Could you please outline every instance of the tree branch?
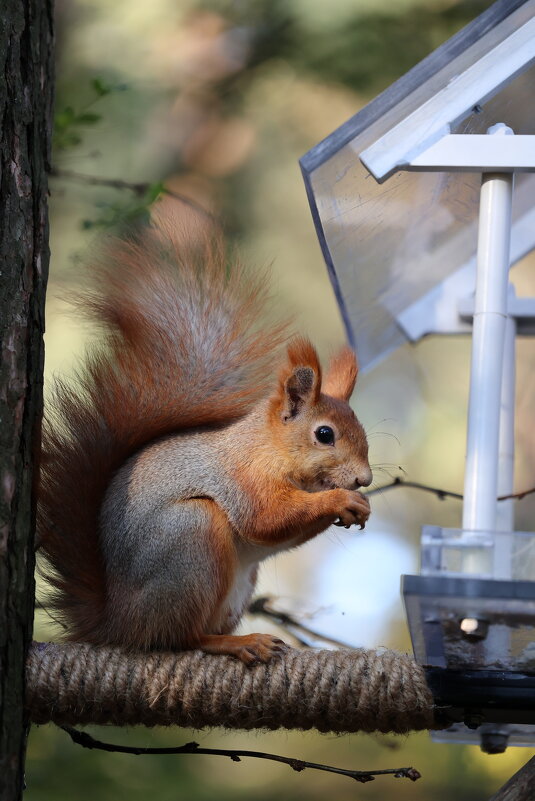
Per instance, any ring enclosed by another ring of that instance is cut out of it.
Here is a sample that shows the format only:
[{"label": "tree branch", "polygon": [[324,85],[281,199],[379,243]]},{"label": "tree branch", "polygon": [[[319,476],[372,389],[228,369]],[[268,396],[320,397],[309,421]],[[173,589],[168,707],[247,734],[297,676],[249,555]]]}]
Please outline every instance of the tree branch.
[{"label": "tree branch", "polygon": [[246,611],[250,614],[262,616],[274,622],[283,628],[304,647],[311,647],[310,641],[301,637],[291,629],[295,629],[322,641],[338,647],[354,649],[354,646],[316,631],[310,627],[302,623],[296,618],[289,613],[283,610],[278,610],[268,605],[273,602],[273,598],[269,596],[262,596],[253,600]]},{"label": "tree branch", "polygon": [[[403,487],[415,489],[434,494],[441,500],[448,498],[453,498],[459,500],[463,500],[463,494],[407,480],[397,477],[391,483],[372,489],[365,493],[368,497],[398,487]],[[535,493],[535,486],[525,491],[499,496],[496,500],[501,501],[513,499],[521,500],[526,496]]]},{"label": "tree branch", "polygon": [[516,773],[493,795],[489,801],[531,801],[535,795],[535,757],[533,757]]},{"label": "tree branch", "polygon": [[116,745],[98,740],[86,733],[65,725],[59,727],[70,736],[73,742],[85,748],[135,755],[160,754],[203,754],[225,756],[236,762],[240,762],[242,758],[253,758],[274,761],[288,765],[295,771],[300,772],[307,768],[343,775],[362,783],[373,781],[375,776],[391,774],[398,778],[408,778],[414,782],[422,776],[416,769],[409,767],[371,771],[348,770],[331,766],[258,751],[226,749],[200,748],[196,742],[190,742],[178,747],[147,748]]},{"label": "tree branch", "polygon": [[[109,178],[87,174],[65,169],[53,168],[50,172],[50,176],[55,178],[68,180],[86,185],[101,186],[117,190],[127,190],[142,198],[148,192],[152,185],[150,182],[131,182],[121,179]],[[161,192],[175,199],[213,221],[217,221],[213,214],[196,201],[180,193],[178,193],[163,186]]]}]

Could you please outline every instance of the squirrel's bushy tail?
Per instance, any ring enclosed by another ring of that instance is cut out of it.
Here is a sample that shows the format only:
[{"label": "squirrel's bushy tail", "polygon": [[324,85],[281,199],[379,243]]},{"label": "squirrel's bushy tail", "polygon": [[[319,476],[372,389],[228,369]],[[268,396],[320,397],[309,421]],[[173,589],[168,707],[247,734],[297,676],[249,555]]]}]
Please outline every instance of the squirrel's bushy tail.
[{"label": "squirrel's bushy tail", "polygon": [[109,241],[91,273],[91,285],[76,298],[76,305],[100,324],[103,331],[102,343],[90,350],[72,382],[57,381],[46,408],[38,510],[38,540],[51,568],[47,577],[56,590],[52,602],[73,639],[102,642],[100,623],[106,598],[105,571],[98,538],[99,514],[104,494],[115,470],[133,453],[160,436],[193,427],[228,423],[245,414],[266,392],[277,371],[280,346],[284,340],[284,324],[258,323],[265,310],[266,281],[230,261],[220,236],[202,230],[186,234],[169,216],[162,216],[135,239]]}]

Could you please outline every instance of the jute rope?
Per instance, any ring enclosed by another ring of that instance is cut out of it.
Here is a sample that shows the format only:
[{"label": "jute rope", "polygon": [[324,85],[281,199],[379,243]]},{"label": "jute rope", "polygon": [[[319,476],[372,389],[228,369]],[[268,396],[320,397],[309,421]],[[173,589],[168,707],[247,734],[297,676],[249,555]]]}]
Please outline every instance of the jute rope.
[{"label": "jute rope", "polygon": [[319,651],[291,649],[281,657],[267,663],[247,667],[232,657],[208,655],[198,651],[175,653],[127,654],[118,649],[77,644],[33,643],[27,663],[27,708],[34,723],[54,722],[59,724],[176,725],[197,729],[216,726],[244,729],[260,728],[315,729],[324,732],[403,732],[433,728],[433,700],[422,669],[409,656],[391,651],[380,652],[364,650]]}]

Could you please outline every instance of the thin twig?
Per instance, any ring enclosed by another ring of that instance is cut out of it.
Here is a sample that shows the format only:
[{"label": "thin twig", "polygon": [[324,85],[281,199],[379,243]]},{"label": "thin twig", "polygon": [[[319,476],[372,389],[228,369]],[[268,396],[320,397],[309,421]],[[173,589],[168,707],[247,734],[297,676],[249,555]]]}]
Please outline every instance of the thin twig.
[{"label": "thin twig", "polygon": [[[407,480],[397,477],[391,483],[372,489],[365,493],[368,497],[398,487],[403,487],[415,489],[434,494],[441,500],[448,498],[453,498],[459,500],[463,500],[463,494]],[[535,487],[524,491],[500,496],[496,500],[501,501],[515,499],[521,500],[526,496],[535,493]]]},{"label": "thin twig", "polygon": [[500,501],[511,499],[516,499],[521,500],[526,496],[535,493],[535,486],[525,491],[502,496],[498,496],[497,500]]},{"label": "thin twig", "polygon": [[[149,191],[152,185],[150,182],[131,182],[121,179],[109,178],[81,173],[71,170],[53,168],[50,172],[50,176],[88,185],[101,186],[117,190],[128,190],[141,197]],[[161,192],[177,200],[193,209],[213,221],[217,220],[211,213],[195,200],[175,191],[163,186]]]},{"label": "thin twig", "polygon": [[415,489],[434,494],[441,500],[443,500],[448,497],[462,500],[463,495],[461,494],[446,490],[403,479],[404,478],[397,477],[391,482],[385,485],[372,489],[365,493],[368,497],[392,489],[403,486],[403,487]]},{"label": "thin twig", "polygon": [[407,767],[369,771],[361,771],[338,768],[331,766],[258,751],[225,749],[202,748],[195,742],[190,742],[178,747],[156,748],[148,748],[117,745],[100,741],[86,733],[66,725],[59,727],[69,735],[73,742],[85,748],[135,755],[158,754],[203,754],[225,756],[238,763],[243,758],[253,758],[274,761],[286,764],[294,770],[300,772],[307,768],[343,775],[363,783],[371,781],[378,775],[392,774],[397,778],[408,778],[415,781],[421,777],[420,773],[412,767]]},{"label": "thin twig", "polygon": [[329,636],[323,634],[302,623],[288,612],[275,609],[269,606],[273,601],[273,598],[269,596],[262,596],[253,600],[247,610],[249,614],[262,616],[273,621],[282,627],[287,629],[291,635],[301,644],[306,647],[310,647],[310,643],[306,640],[301,638],[293,631],[287,627],[295,628],[315,638],[327,643],[343,648],[347,648],[354,649],[354,646]]}]

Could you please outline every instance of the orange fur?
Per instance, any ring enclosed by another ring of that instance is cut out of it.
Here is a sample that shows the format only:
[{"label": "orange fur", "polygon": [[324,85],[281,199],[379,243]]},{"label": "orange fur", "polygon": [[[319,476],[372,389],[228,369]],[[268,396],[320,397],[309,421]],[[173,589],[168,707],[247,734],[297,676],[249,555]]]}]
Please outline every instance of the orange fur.
[{"label": "orange fur", "polygon": [[116,469],[146,444],[169,433],[194,427],[226,424],[243,416],[266,392],[279,361],[278,352],[284,337],[284,324],[258,325],[258,316],[264,312],[267,292],[264,278],[250,275],[239,265],[231,264],[218,234],[199,231],[196,236],[185,236],[174,219],[164,217],[134,240],[110,239],[92,270],[90,287],[76,298],[76,306],[99,323],[103,332],[103,342],[89,351],[73,382],[57,381],[46,408],[38,515],[38,536],[49,565],[47,578],[55,589],[54,606],[68,626],[71,639],[101,641],[103,611],[106,600],[106,572],[99,541],[99,516],[104,494]]},{"label": "orange fur", "polygon": [[325,394],[344,401],[349,401],[354,389],[358,372],[358,366],[355,354],[351,348],[345,346],[332,359],[325,377],[322,384],[322,390]]},{"label": "orange fur", "polygon": [[322,372],[317,351],[309,340],[303,337],[296,337],[290,343],[287,350],[287,358],[283,368],[280,370],[279,381],[281,389],[285,382],[295,368],[300,366],[312,368],[317,378],[314,393],[314,399],[318,398],[320,389]]},{"label": "orange fur", "polygon": [[[258,564],[271,553],[303,543],[339,519],[343,525],[366,524],[370,503],[357,490],[371,482],[366,434],[347,402],[356,378],[356,357],[346,348],[333,360],[324,380],[316,350],[306,338],[293,339],[282,357],[285,326],[259,321],[266,302],[266,282],[231,264],[219,236],[200,230],[185,236],[172,218],[161,216],[155,225],[129,240],[109,240],[91,273],[91,284],[76,300],[77,307],[102,327],[102,343],[90,350],[73,382],[58,381],[46,412],[37,530],[48,565],[48,577],[55,590],[53,604],[67,625],[69,639],[140,649],[201,647],[210,652],[234,654],[246,662],[270,658],[281,650],[281,642],[265,635],[231,635],[253,591]],[[319,434],[326,428],[333,441],[323,442]]]},{"label": "orange fur", "polygon": [[288,346],[286,359],[279,372],[277,392],[273,396],[270,403],[271,415],[278,416],[285,403],[288,387],[288,383],[297,368],[310,368],[314,375],[311,400],[317,402],[321,390],[322,372],[317,351],[309,340],[303,337],[295,337]]}]

